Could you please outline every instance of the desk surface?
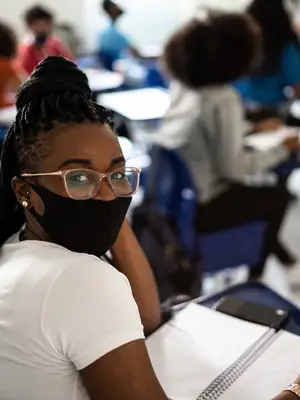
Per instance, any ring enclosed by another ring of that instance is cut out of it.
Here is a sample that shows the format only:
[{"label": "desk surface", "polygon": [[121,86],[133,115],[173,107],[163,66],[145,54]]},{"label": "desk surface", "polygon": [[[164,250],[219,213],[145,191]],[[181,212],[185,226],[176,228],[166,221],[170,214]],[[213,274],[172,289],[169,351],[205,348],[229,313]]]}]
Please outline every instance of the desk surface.
[{"label": "desk surface", "polygon": [[[222,292],[196,300],[197,303],[211,308],[222,298],[225,296],[233,296],[248,301],[260,303],[271,307],[283,309],[289,311],[291,317],[285,329],[290,332],[300,336],[300,309],[295,305],[282,297],[271,289],[260,283],[245,283],[230,288]],[[179,311],[181,307],[180,305],[174,307],[174,311]]]},{"label": "desk surface", "polygon": [[148,45],[141,48],[140,51],[142,55],[145,59],[155,59],[160,58],[163,52],[163,49],[161,45]]},{"label": "desk surface", "polygon": [[13,122],[15,118],[16,114],[16,110],[15,106],[11,106],[13,107],[9,107],[2,109],[0,109],[0,127],[1,125],[5,127],[6,127],[10,126]]},{"label": "desk surface", "polygon": [[118,114],[127,119],[133,121],[145,121],[161,119],[165,114],[169,107],[170,103],[170,98],[167,91],[159,88],[148,88],[144,89],[140,89],[121,92],[117,92],[108,94],[100,95],[98,99],[98,103],[114,111]]},{"label": "desk surface", "polygon": [[118,73],[109,71],[104,69],[99,69],[87,68],[82,71],[87,75],[92,92],[101,92],[109,90],[117,89],[123,85],[124,79],[122,75]]}]

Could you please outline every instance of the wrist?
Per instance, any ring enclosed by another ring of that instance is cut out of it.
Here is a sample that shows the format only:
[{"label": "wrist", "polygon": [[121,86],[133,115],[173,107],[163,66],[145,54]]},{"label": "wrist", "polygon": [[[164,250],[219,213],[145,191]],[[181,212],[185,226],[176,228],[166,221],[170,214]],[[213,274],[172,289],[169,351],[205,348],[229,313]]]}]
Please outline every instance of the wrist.
[{"label": "wrist", "polygon": [[[288,388],[283,391],[283,395],[284,393],[286,397],[288,399],[300,399],[300,387],[299,383],[296,383],[300,380],[296,380],[294,384],[290,385]],[[285,397],[284,398],[285,400]]]}]

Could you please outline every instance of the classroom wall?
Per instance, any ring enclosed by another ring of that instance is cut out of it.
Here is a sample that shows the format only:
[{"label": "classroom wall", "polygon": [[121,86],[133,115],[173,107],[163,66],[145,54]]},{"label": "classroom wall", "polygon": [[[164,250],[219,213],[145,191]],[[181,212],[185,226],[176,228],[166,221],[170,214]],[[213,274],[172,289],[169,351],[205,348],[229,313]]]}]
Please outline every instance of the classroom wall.
[{"label": "classroom wall", "polygon": [[43,4],[55,13],[59,22],[68,22],[74,24],[78,29],[82,29],[82,19],[84,0],[0,0],[0,19],[9,23],[10,23],[20,36],[24,33],[25,29],[22,19],[22,16],[25,10],[32,5],[39,4]]},{"label": "classroom wall", "polygon": [[[137,46],[152,45],[162,44],[169,35],[184,21],[190,16],[194,0],[119,0],[118,3],[122,5],[127,12],[120,21],[120,27],[131,39]],[[92,49],[96,48],[99,32],[106,22],[104,15],[100,11],[99,0],[85,0],[84,6],[85,32],[87,46]]]},{"label": "classroom wall", "polygon": [[[249,0],[116,0],[123,5],[127,12],[120,22],[120,26],[124,31],[132,40],[138,46],[163,44],[166,39],[177,27],[194,14],[197,7],[206,6],[232,10],[242,9]],[[94,51],[97,47],[99,32],[105,24],[105,18],[100,11],[100,0],[0,0],[0,18],[8,22],[15,28],[19,35],[23,34],[25,29],[21,18],[24,12],[29,6],[37,3],[43,4],[55,12],[58,22],[65,22],[72,23],[76,28],[83,39],[84,50]]]}]

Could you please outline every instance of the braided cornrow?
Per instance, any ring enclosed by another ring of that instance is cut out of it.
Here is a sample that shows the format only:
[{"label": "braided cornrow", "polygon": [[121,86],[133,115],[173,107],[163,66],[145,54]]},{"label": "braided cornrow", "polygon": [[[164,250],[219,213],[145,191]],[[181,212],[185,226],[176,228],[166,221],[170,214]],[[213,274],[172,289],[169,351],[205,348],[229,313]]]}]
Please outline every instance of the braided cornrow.
[{"label": "braided cornrow", "polygon": [[18,93],[16,103],[18,112],[15,121],[9,130],[2,147],[0,163],[0,246],[12,235],[20,230],[25,221],[24,213],[15,196],[11,183],[12,179],[24,171],[31,171],[36,168],[37,161],[48,154],[51,148],[51,140],[47,140],[52,133],[53,126],[58,123],[76,123],[91,122],[112,125],[109,112],[104,108],[93,102],[86,75],[77,68],[75,64],[61,57],[50,57],[40,63],[28,81],[23,84]]}]

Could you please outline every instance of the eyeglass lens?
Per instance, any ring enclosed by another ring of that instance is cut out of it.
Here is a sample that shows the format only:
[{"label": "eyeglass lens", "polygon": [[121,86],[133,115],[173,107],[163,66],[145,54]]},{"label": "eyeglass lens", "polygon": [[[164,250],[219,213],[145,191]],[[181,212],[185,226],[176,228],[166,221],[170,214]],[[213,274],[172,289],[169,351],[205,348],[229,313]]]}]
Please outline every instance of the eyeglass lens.
[{"label": "eyeglass lens", "polygon": [[[69,171],[65,176],[66,183],[70,196],[75,199],[88,199],[93,197],[97,194],[100,179],[99,174],[95,171],[78,169],[78,170]],[[119,197],[129,196],[135,192],[137,188],[139,179],[139,174],[137,170],[130,168],[124,168],[110,173],[108,177],[111,186],[116,195],[121,196]]]}]

